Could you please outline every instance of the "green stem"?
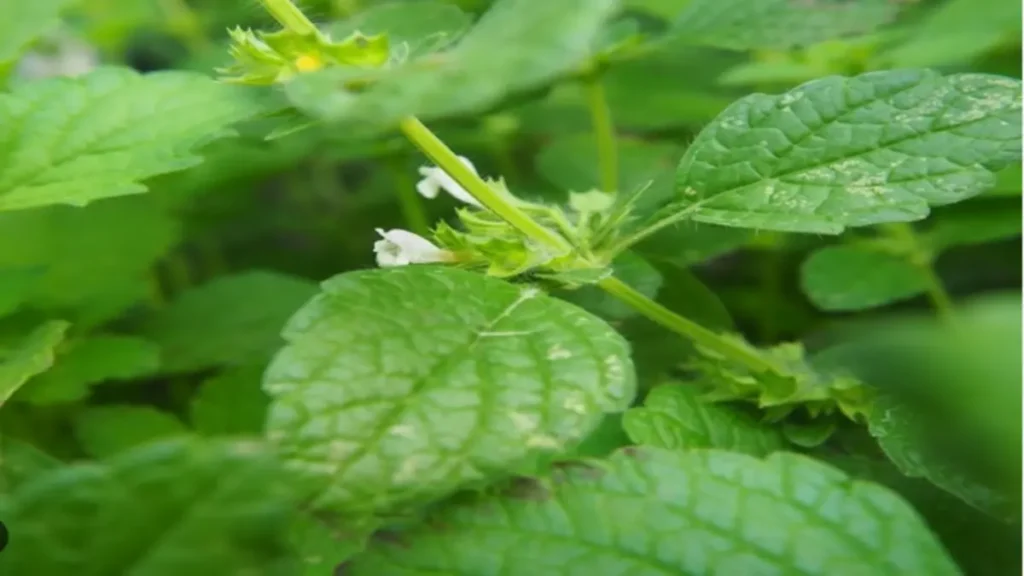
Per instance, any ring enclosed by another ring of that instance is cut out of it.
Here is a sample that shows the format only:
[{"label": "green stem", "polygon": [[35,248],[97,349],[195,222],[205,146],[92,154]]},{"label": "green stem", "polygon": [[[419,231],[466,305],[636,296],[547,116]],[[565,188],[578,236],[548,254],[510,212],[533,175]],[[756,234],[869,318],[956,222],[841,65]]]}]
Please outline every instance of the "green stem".
[{"label": "green stem", "polygon": [[457,155],[451,150],[432,132],[415,117],[406,117],[400,124],[400,128],[407,138],[429,157],[432,161],[449,175],[483,205],[528,237],[563,254],[572,251],[572,245],[560,235],[537,223],[519,208],[503,197],[460,161]]},{"label": "green stem", "polygon": [[291,0],[262,0],[262,3],[269,13],[286,29],[297,34],[304,36],[318,34],[319,30]]},{"label": "green stem", "polygon": [[912,226],[906,223],[894,223],[886,226],[891,236],[902,242],[911,252],[911,261],[924,275],[926,286],[926,293],[938,315],[943,318],[952,318],[954,305],[940,278],[934,270],[932,254],[922,247]]},{"label": "green stem", "polygon": [[600,171],[600,184],[603,191],[614,194],[618,189],[619,183],[617,149],[615,135],[615,131],[600,74],[595,73],[588,77],[585,82],[588,104],[592,121],[597,150],[598,164]]},{"label": "green stem", "polygon": [[648,237],[665,228],[688,218],[697,208],[699,204],[694,204],[690,206],[671,213],[650,225],[633,233],[617,241],[609,252],[614,255],[620,254]]},{"label": "green stem", "polygon": [[742,363],[750,369],[756,372],[776,371],[775,367],[761,356],[747,349],[737,346],[713,332],[655,302],[615,277],[608,277],[598,282],[598,286],[613,296],[619,299],[653,321],[689,339],[698,345]]},{"label": "green stem", "polygon": [[431,229],[422,198],[415,190],[415,183],[407,176],[406,167],[402,161],[402,157],[394,157],[392,161],[392,172],[394,176],[401,209],[404,219],[410,230],[422,236],[428,235]]}]

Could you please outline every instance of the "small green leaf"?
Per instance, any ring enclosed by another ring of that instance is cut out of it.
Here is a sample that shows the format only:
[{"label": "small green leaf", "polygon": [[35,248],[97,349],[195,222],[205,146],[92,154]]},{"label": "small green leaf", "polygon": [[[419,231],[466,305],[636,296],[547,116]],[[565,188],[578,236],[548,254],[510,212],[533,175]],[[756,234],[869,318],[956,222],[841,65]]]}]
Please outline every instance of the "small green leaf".
[{"label": "small green leaf", "polygon": [[70,0],[42,0],[27,2],[13,1],[4,3],[3,10],[4,16],[0,21],[0,67],[16,59],[23,48],[37,38],[47,33],[59,24],[61,12],[69,5],[74,3]]},{"label": "small green leaf", "polygon": [[159,366],[159,348],[151,342],[137,337],[101,334],[68,343],[66,348],[61,350],[53,368],[31,379],[16,397],[17,400],[37,404],[48,404],[81,400],[87,396],[91,385],[113,380],[128,380],[156,373]]},{"label": "small green leaf", "polygon": [[923,219],[931,206],[953,203],[979,194],[996,182],[993,172],[1019,160],[1021,151],[1020,80],[981,74],[959,74],[944,77],[923,69],[866,73],[852,78],[830,77],[812,81],[782,95],[753,94],[735,103],[701,132],[680,163],[677,171],[678,209],[698,221],[729,226],[798,232],[838,234],[848,227]]},{"label": "small green leaf", "polygon": [[736,50],[767,49],[782,50],[871,31],[893,20],[899,9],[899,2],[887,0],[691,0],[674,22],[670,34],[683,42]]},{"label": "small green leaf", "polygon": [[866,309],[886,305],[913,297],[924,292],[928,288],[929,279],[927,270],[913,263],[904,255],[888,252],[866,245],[843,245],[826,247],[816,251],[803,263],[801,270],[801,282],[803,291],[818,308],[831,311],[849,311]]},{"label": "small green leaf", "polygon": [[258,435],[262,433],[269,399],[260,386],[265,366],[255,365],[230,369],[215,377],[205,380],[192,399],[191,408],[191,423],[195,429],[205,435]]},{"label": "small green leaf", "polygon": [[51,472],[16,490],[3,508],[3,518],[13,536],[0,558],[0,574],[117,574],[146,576],[267,574],[275,576],[295,573],[284,536],[293,510],[288,483],[276,464],[257,443],[245,442],[201,442],[183,439],[147,446],[102,463],[79,464]]},{"label": "small green leaf", "polygon": [[602,464],[570,466],[520,496],[486,497],[441,509],[431,523],[388,538],[375,539],[368,550],[345,566],[353,576],[436,573],[454,576],[496,576],[500,574],[678,575],[735,574],[899,574],[956,575],[960,572],[917,513],[895,493],[878,485],[854,480],[834,468],[794,454],[776,453],[764,460],[717,450],[679,452],[648,448],[621,451]]},{"label": "small green leaf", "polygon": [[292,469],[324,484],[314,503],[341,512],[382,512],[435,499],[462,487],[498,476],[538,455],[564,452],[589,435],[607,413],[625,410],[636,390],[627,343],[604,322],[569,304],[543,295],[539,290],[456,269],[416,266],[343,274],[323,283],[323,292],[296,313],[283,332],[289,344],[279,352],[265,375],[264,388],[273,398],[266,431]]},{"label": "small green leaf", "polygon": [[98,199],[144,192],[146,188],[140,181],[152,176],[188,168],[203,161],[192,149],[229,133],[228,126],[265,111],[260,92],[222,84],[199,74],[171,71],[141,75],[128,69],[102,68],[76,79],[58,78],[25,84],[10,94],[0,94],[0,210],[16,210],[55,204],[82,206]]},{"label": "small green leaf", "polygon": [[372,133],[396,127],[402,119],[412,115],[425,121],[469,112],[476,113],[495,105],[508,95],[538,88],[585,62],[604,23],[617,6],[615,0],[497,0],[453,49],[413,60],[392,70],[364,72],[335,68],[299,76],[286,85],[286,92],[293,103],[308,114],[329,121],[342,122],[355,134]]},{"label": "small green leaf", "polygon": [[682,384],[666,384],[657,386],[648,394],[643,407],[630,408],[623,417],[623,426],[634,443],[675,450],[687,450],[703,448],[716,448],[758,456],[781,450],[787,445],[779,429],[757,421],[754,417],[727,405],[712,403],[702,399],[702,391],[693,386]]},{"label": "small green leaf", "polygon": [[74,434],[87,453],[96,458],[103,458],[124,452],[137,446],[187,433],[186,428],[175,416],[149,406],[121,405],[103,405],[90,407],[77,414],[74,423]]},{"label": "small green leaf", "polygon": [[50,321],[37,328],[11,349],[0,349],[0,408],[21,387],[32,377],[49,369],[54,362],[55,350],[64,338],[65,333],[70,325],[62,321]]},{"label": "small green leaf", "polygon": [[172,372],[194,371],[225,365],[239,365],[265,361],[281,343],[279,334],[288,317],[316,292],[316,284],[310,281],[274,272],[250,271],[230,276],[223,276],[183,293],[175,302],[152,319],[145,330],[146,336],[159,344],[163,352],[163,369]]}]

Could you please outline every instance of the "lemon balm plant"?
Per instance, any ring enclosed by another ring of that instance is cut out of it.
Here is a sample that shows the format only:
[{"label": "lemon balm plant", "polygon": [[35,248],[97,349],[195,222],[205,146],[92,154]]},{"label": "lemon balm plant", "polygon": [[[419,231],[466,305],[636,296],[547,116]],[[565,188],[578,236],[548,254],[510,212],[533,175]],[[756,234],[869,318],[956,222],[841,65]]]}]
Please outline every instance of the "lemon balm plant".
[{"label": "lemon balm plant", "polygon": [[[475,20],[452,2],[392,2],[356,9],[336,2],[319,25],[290,0],[262,0],[268,19],[229,28],[227,50],[208,44],[201,28],[219,13],[176,4],[168,33],[200,52],[219,64],[215,76],[182,70],[148,73],[105,64],[74,79],[29,80],[9,65],[0,132],[0,517],[11,533],[0,566],[3,574],[544,574],[1019,574],[1020,296],[952,297],[939,268],[939,256],[978,245],[979,255],[1019,235],[1020,81],[997,57],[1020,38],[1002,0],[919,6],[885,0],[494,1]],[[13,64],[70,3],[42,2],[4,33],[0,57]],[[735,265],[749,276],[715,292],[689,270],[731,253],[755,254],[758,266]],[[948,33],[961,50],[938,52],[929,35]],[[858,323],[821,322],[888,306]],[[86,31],[116,46],[90,18],[83,10]],[[232,253],[238,236],[270,239]],[[337,165],[364,166],[355,184]],[[379,207],[397,198],[399,218]],[[519,159],[540,146],[532,167]],[[695,59],[715,69],[710,82]]]}]

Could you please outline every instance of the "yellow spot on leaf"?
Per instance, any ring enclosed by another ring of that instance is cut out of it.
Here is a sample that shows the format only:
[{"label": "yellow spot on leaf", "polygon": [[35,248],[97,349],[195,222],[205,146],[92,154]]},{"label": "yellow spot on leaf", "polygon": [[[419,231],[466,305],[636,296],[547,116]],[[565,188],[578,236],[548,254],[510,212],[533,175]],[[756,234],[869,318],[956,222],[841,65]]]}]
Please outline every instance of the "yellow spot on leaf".
[{"label": "yellow spot on leaf", "polygon": [[295,60],[295,67],[301,72],[309,72],[321,69],[323,66],[323,61],[318,56],[306,54],[299,57]]}]

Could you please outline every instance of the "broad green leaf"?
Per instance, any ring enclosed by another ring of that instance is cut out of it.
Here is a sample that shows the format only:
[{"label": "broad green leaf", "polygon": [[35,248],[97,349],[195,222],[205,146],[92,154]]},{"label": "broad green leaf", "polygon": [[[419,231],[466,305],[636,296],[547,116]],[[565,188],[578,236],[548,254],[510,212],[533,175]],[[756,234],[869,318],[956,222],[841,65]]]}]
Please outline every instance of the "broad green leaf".
[{"label": "broad green leaf", "polygon": [[907,476],[924,478],[980,510],[1001,518],[1019,517],[1019,502],[1015,503],[966,469],[955,464],[937,440],[935,429],[936,423],[929,423],[910,406],[890,395],[880,395],[869,420],[869,429],[887,456]]},{"label": "broad green leaf", "polygon": [[373,528],[355,530],[338,522],[333,516],[318,512],[303,512],[296,515],[289,529],[289,539],[291,547],[299,557],[303,565],[302,575],[307,576],[325,576],[331,574],[337,574],[336,567],[363,550]]},{"label": "broad green leaf", "polygon": [[49,32],[59,24],[60,14],[68,5],[72,4],[73,0],[49,0],[27,1],[8,0],[3,3],[3,17],[0,21],[0,68],[17,58],[23,48],[37,38]]},{"label": "broad green leaf", "polygon": [[[538,172],[547,180],[562,190],[580,192],[601,188],[597,149],[593,134],[572,134],[555,139],[542,148],[535,161]],[[620,138],[617,142],[617,160],[619,164],[619,188],[613,192],[628,193],[649,183],[670,172],[681,151],[676,145],[652,143],[634,139]],[[664,191],[660,192],[656,189],[649,189],[643,194],[665,197],[672,183],[661,178]]]},{"label": "broad green leaf", "polygon": [[763,459],[716,450],[676,452],[653,448],[620,451],[604,464],[569,466],[549,480],[521,487],[509,495],[485,497],[441,509],[430,524],[374,541],[367,552],[353,559],[347,567],[352,576],[441,573],[454,576],[496,576],[500,574],[586,574],[594,576],[633,574],[674,576],[716,574],[901,574],[956,575],[960,572],[917,513],[896,494],[875,484],[853,480],[837,469],[798,455],[779,453]]},{"label": "broad green leaf", "polygon": [[603,321],[572,305],[543,295],[539,290],[456,269],[414,266],[343,274],[323,283],[323,291],[294,315],[283,332],[288,345],[278,353],[264,377],[264,389],[273,397],[266,431],[293,470],[324,484],[314,504],[341,512],[381,512],[428,501],[500,475],[539,456],[566,451],[593,432],[607,412],[623,411],[634,397],[635,381],[627,343]]},{"label": "broad green leaf", "polygon": [[837,234],[847,227],[918,220],[928,215],[930,205],[950,204],[978,194],[995,183],[993,172],[1020,159],[1021,105],[1020,80],[980,74],[942,76],[929,70],[871,72],[851,78],[830,77],[812,81],[782,95],[753,94],[735,103],[702,131],[679,164],[677,175],[678,204],[674,207],[700,222],[739,227],[799,232]]},{"label": "broad green leaf", "polygon": [[433,52],[452,44],[472,23],[470,17],[456,6],[449,3],[433,0],[401,0],[371,6],[350,18],[329,27],[331,38],[344,38],[356,32],[366,35],[386,34],[393,54],[404,43],[406,47],[399,49],[410,58]]},{"label": "broad green leaf", "polygon": [[934,10],[919,24],[908,30],[908,40],[879,55],[879,64],[889,68],[923,67],[965,64],[1002,45],[1011,45],[1020,41],[1021,27],[1021,3],[1016,0],[947,0]]},{"label": "broad green leaf", "polygon": [[984,195],[991,196],[1007,196],[1020,197],[1022,194],[1022,183],[1024,183],[1024,174],[1022,174],[1022,165],[1018,163],[996,173],[997,175],[997,181],[994,187],[988,190]]},{"label": "broad green leaf", "polygon": [[[465,113],[478,113],[498,103],[508,95],[537,88],[582,64],[590,54],[592,43],[617,4],[614,0],[498,0],[452,50],[412,61],[388,71],[373,71],[362,77],[351,70],[336,68],[301,76],[286,84],[286,92],[297,107],[314,116],[330,121],[342,122],[355,133],[393,129],[404,118],[411,115],[428,120]],[[351,90],[345,86],[352,83],[373,83],[364,90]]]},{"label": "broad green leaf", "polygon": [[669,20],[673,17],[678,15],[681,11],[691,0],[622,0],[623,7],[628,9],[640,11],[655,16],[659,17],[665,20]]},{"label": "broad green leaf", "polygon": [[191,423],[196,430],[205,435],[258,435],[262,433],[269,400],[261,387],[262,375],[265,367],[263,364],[229,369],[218,375],[204,381],[192,399],[190,407]]},{"label": "broad green leaf", "polygon": [[842,245],[826,247],[816,251],[801,266],[801,283],[803,291],[818,308],[831,311],[846,311],[859,310],[882,306],[910,298],[923,293],[929,286],[929,274],[927,270],[914,263],[906,256],[881,250],[867,245]]},{"label": "broad green leaf", "polygon": [[223,276],[185,292],[167,308],[158,313],[147,326],[144,334],[162,347],[163,370],[174,372],[194,371],[225,365],[242,365],[266,360],[281,343],[279,333],[289,316],[316,293],[316,284],[308,280],[268,271],[248,271],[230,276]]},{"label": "broad green leaf", "polygon": [[3,508],[3,518],[14,538],[0,557],[0,574],[65,574],[167,576],[182,574],[240,576],[247,574],[292,575],[294,567],[284,536],[294,508],[286,478],[260,445],[250,442],[204,442],[184,438],[148,446],[103,462],[75,465],[49,473],[17,489]]},{"label": "broad green leaf", "polygon": [[195,166],[203,160],[193,149],[212,140],[231,134],[229,126],[265,111],[261,92],[223,84],[198,74],[171,71],[142,75],[128,69],[102,68],[76,79],[58,78],[22,85],[13,93],[0,95],[0,210],[15,210],[58,204],[82,206],[99,199],[146,192],[142,179]]},{"label": "broad green leaf", "polygon": [[898,12],[899,3],[889,0],[691,0],[675,21],[669,34],[685,42],[735,50],[766,49],[786,49],[871,31],[891,21]]},{"label": "broad green leaf", "polygon": [[982,198],[977,200],[960,204],[939,211],[928,221],[931,225],[922,236],[922,240],[934,251],[941,252],[953,247],[988,243],[1013,238],[1021,235],[1022,228],[1021,213],[1021,203],[1019,198],[1009,199]]},{"label": "broad green leaf", "polygon": [[181,233],[179,224],[153,201],[153,196],[113,198],[84,208],[58,206],[0,214],[0,270],[38,268],[43,273],[26,297],[26,306],[64,312],[69,310],[77,326],[100,323],[149,295],[151,270],[154,264],[176,244]]},{"label": "broad green leaf", "polygon": [[68,343],[60,350],[53,368],[31,379],[16,397],[17,400],[37,404],[49,404],[82,400],[88,395],[90,386],[107,381],[132,379],[154,374],[159,366],[159,348],[151,342],[137,337],[110,334],[106,335],[101,334]]},{"label": "broad green leaf", "polygon": [[15,312],[31,294],[43,274],[44,270],[38,267],[20,267],[7,269],[0,268],[0,318]]},{"label": "broad green leaf", "polygon": [[0,410],[9,398],[32,377],[46,371],[53,365],[56,348],[64,338],[65,333],[70,325],[62,321],[50,321],[40,326],[12,347],[0,350]]},{"label": "broad green leaf", "polygon": [[87,408],[76,415],[74,423],[74,434],[87,453],[96,458],[104,458],[118,454],[140,445],[184,434],[188,431],[179,419],[171,414],[149,406],[137,405],[100,405]]},{"label": "broad green leaf", "polygon": [[712,403],[702,399],[701,391],[692,385],[680,384],[664,384],[654,388],[645,399],[643,407],[630,408],[623,416],[623,426],[634,443],[675,450],[689,450],[703,448],[715,448],[759,456],[782,450],[787,446],[779,428],[757,421],[753,416],[728,405]]},{"label": "broad green leaf", "polygon": [[61,466],[61,462],[30,444],[17,439],[5,434],[0,434],[0,496],[4,497],[21,485],[30,482],[42,474]]}]

